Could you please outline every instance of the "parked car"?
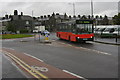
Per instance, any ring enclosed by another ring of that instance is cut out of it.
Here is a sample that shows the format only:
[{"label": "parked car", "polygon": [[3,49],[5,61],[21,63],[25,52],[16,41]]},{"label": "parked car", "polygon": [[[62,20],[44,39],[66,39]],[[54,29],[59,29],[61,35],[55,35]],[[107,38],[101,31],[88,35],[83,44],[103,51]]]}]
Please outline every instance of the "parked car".
[{"label": "parked car", "polygon": [[38,33],[38,30],[33,30],[33,33]]},{"label": "parked car", "polygon": [[13,32],[9,31],[3,31],[2,34],[11,34]]},{"label": "parked car", "polygon": [[120,25],[118,25],[116,29],[115,27],[115,32],[114,30],[113,35],[117,35],[120,36]]}]

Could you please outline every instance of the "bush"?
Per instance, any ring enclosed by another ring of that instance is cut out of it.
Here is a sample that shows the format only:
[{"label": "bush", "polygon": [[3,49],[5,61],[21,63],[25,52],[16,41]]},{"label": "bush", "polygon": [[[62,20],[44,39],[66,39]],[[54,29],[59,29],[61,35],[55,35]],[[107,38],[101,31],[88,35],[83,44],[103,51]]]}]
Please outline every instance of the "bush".
[{"label": "bush", "polygon": [[23,29],[19,31],[21,32],[19,33],[28,33],[29,31],[25,29]]}]

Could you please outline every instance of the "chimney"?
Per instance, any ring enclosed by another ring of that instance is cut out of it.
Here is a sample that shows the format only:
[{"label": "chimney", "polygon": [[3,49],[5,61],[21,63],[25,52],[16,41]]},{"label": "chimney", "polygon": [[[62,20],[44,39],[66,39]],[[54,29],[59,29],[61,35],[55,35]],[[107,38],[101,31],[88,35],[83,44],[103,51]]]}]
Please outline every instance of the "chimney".
[{"label": "chimney", "polygon": [[8,19],[8,15],[5,15],[5,18]]},{"label": "chimney", "polygon": [[18,11],[16,10],[14,10],[14,15],[18,15]]},{"label": "chimney", "polygon": [[56,15],[59,15],[59,13],[56,13]]},{"label": "chimney", "polygon": [[21,16],[23,16],[23,12],[21,12]]}]

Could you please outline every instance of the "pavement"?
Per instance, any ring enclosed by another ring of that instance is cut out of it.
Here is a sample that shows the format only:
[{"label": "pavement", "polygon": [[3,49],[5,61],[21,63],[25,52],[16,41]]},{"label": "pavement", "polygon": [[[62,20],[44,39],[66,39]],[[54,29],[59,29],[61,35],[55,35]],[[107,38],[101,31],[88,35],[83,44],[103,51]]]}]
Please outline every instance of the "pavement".
[{"label": "pavement", "polygon": [[94,42],[97,42],[107,44],[116,45],[120,45],[120,38],[115,39],[117,38],[94,38]]}]

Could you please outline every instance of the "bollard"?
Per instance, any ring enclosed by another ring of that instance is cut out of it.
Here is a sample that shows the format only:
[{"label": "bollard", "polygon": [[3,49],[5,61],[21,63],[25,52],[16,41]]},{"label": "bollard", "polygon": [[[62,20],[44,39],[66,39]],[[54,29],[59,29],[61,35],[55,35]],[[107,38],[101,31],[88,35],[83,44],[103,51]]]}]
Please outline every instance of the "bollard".
[{"label": "bollard", "polygon": [[39,35],[39,43],[40,41],[40,33]]},{"label": "bollard", "polygon": [[117,33],[115,37],[116,37],[116,44],[117,42]]},{"label": "bollard", "polygon": [[49,41],[49,37],[46,33],[45,37],[45,41]]}]

